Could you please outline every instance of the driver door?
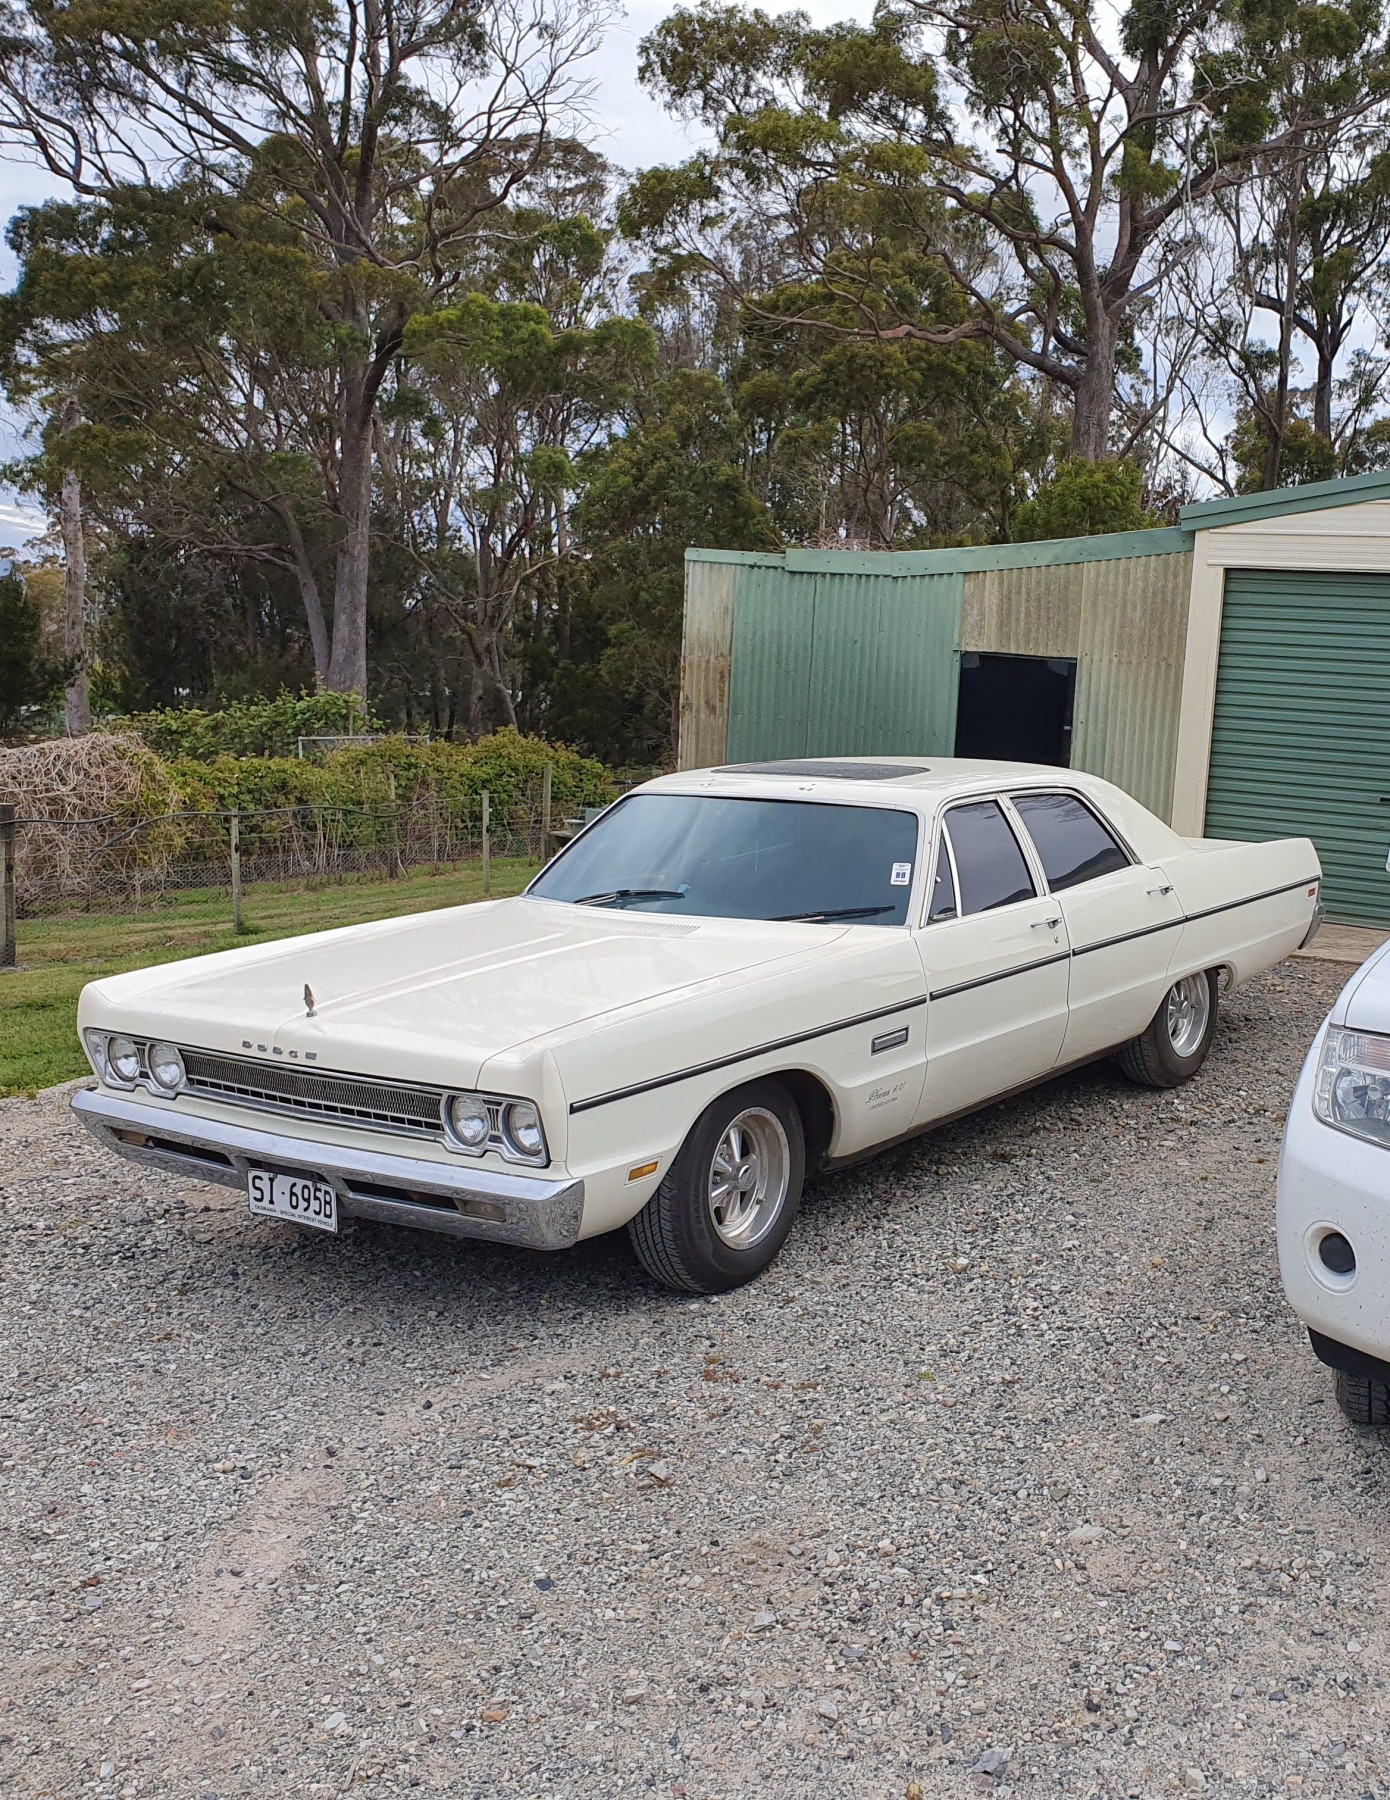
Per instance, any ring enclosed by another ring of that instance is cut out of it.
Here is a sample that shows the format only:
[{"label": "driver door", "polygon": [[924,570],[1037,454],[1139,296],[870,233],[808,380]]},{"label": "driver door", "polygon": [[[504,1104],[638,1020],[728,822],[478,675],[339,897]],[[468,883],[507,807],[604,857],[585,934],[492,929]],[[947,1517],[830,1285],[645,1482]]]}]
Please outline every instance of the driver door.
[{"label": "driver door", "polygon": [[1062,907],[1042,890],[1031,860],[998,800],[990,798],[959,803],[946,809],[938,828],[927,919],[915,934],[927,981],[927,1069],[918,1123],[940,1120],[1046,1075],[1058,1061],[1067,1025],[1070,949]]}]

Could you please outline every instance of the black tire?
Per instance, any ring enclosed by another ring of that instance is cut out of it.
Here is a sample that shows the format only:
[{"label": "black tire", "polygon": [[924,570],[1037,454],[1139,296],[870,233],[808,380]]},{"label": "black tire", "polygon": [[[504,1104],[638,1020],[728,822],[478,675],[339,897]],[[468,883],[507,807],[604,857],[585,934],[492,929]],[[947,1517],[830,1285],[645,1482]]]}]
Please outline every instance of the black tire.
[{"label": "black tire", "polygon": [[1382,1430],[1390,1428],[1390,1385],[1373,1377],[1339,1370],[1335,1372],[1335,1393],[1338,1406],[1345,1416],[1355,1425]]},{"label": "black tire", "polygon": [[1218,1005],[1218,981],[1213,971],[1185,979],[1207,984],[1207,1011],[1200,1038],[1186,1054],[1181,1054],[1174,1046],[1169,1026],[1169,1003],[1180,982],[1166,993],[1149,1025],[1143,1033],[1117,1052],[1116,1059],[1123,1072],[1136,1083],[1162,1089],[1174,1088],[1194,1076],[1206,1060],[1215,1034]]},{"label": "black tire", "polygon": [[[750,1083],[719,1098],[697,1119],[657,1192],[627,1228],[637,1259],[655,1280],[676,1291],[699,1294],[723,1293],[753,1280],[774,1260],[789,1235],[801,1198],[805,1173],[805,1135],[799,1109],[783,1085],[771,1079]],[[775,1116],[785,1137],[786,1181],[781,1199],[757,1238],[746,1247],[737,1247],[721,1238],[711,1209],[710,1188],[715,1156],[731,1124],[750,1110]]]}]

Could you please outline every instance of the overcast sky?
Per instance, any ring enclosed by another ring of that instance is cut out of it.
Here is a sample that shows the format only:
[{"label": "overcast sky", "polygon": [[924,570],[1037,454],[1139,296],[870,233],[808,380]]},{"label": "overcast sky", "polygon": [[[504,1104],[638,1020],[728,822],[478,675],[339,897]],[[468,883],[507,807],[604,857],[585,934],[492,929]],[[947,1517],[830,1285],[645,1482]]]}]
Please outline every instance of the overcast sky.
[{"label": "overcast sky", "polygon": [[[681,159],[692,143],[686,130],[646,96],[637,82],[637,47],[640,39],[671,9],[672,0],[629,0],[624,18],[611,27],[591,66],[597,89],[595,116],[600,136],[595,146],[620,166],[634,168]],[[40,169],[10,161],[0,163],[0,218],[8,221],[18,209],[61,191]],[[21,543],[43,528],[43,521],[31,504],[0,486],[0,545]],[[800,6],[819,22],[854,16],[866,20],[871,11],[870,0],[800,0]],[[0,462],[15,455],[20,445],[15,421],[0,412]],[[16,274],[15,259],[7,245],[0,246],[0,287],[11,288]],[[760,0],[765,9],[774,13],[792,10],[793,0]]]}]

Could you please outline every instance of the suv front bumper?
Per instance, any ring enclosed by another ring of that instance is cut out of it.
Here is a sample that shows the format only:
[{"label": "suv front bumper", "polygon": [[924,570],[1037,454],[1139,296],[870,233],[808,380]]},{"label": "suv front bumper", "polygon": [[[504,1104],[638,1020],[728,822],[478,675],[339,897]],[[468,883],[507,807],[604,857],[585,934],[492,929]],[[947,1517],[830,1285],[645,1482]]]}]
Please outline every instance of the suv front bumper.
[{"label": "suv front bumper", "polygon": [[322,1177],[334,1186],[342,1215],[545,1250],[568,1248],[579,1237],[584,1201],[584,1181],[461,1166],[319,1142],[189,1114],[90,1088],[75,1093],[70,1104],[97,1141],[129,1160],[200,1180],[245,1190],[251,1167]]}]

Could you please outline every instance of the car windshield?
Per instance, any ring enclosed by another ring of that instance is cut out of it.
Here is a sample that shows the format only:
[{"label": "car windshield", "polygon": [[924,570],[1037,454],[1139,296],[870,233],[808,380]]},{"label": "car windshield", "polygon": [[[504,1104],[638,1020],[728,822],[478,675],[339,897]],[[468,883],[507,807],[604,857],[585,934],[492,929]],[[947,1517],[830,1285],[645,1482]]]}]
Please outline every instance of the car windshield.
[{"label": "car windshield", "polygon": [[643,792],[621,800],[531,885],[531,895],[575,904],[675,914],[770,920],[838,920],[875,925],[903,924],[916,857],[917,815],[908,811],[837,804]]}]

